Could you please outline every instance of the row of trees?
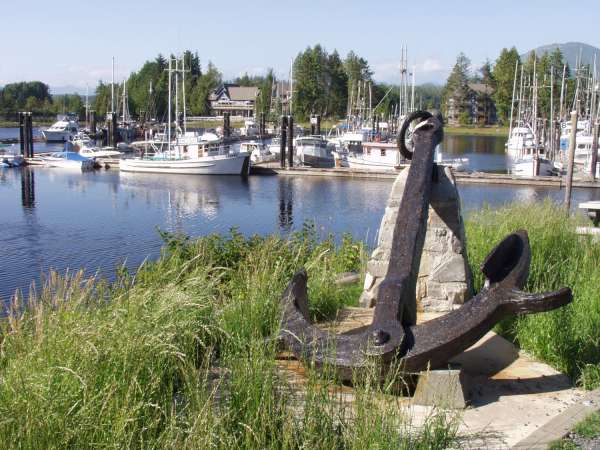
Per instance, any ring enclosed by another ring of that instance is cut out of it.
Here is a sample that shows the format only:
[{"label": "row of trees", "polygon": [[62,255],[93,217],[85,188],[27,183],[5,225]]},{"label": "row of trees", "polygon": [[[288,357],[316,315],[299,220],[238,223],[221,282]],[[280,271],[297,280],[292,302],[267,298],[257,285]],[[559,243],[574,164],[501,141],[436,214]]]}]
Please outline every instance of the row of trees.
[{"label": "row of trees", "polygon": [[[368,99],[370,106],[376,107],[376,113],[383,118],[390,116],[396,108],[399,102],[399,93],[396,85],[375,82],[372,77],[373,73],[366,59],[350,51],[343,61],[336,49],[330,54],[320,45],[308,48],[297,56],[294,62],[294,99],[293,104],[294,114],[301,119],[306,119],[309,115],[318,114],[326,117],[339,118],[345,117],[349,108],[349,103],[355,103],[360,89],[371,91]],[[430,108],[439,108],[441,100],[441,87],[431,84],[424,84],[415,88],[415,107]]]},{"label": "row of trees", "polygon": [[[388,84],[374,82],[368,61],[351,51],[343,59],[336,50],[329,54],[321,45],[315,45],[298,54],[294,62],[294,85],[293,112],[301,121],[313,114],[319,114],[324,117],[341,118],[346,115],[349,105],[349,98],[355,101],[360,84],[363,94],[368,85],[371,92],[371,105],[378,105],[377,113],[383,117],[389,115],[398,104],[398,90]],[[36,82],[7,84],[0,93],[0,115],[8,117],[21,110],[31,111],[38,116],[48,117],[65,112],[76,112],[83,118],[85,111],[84,100],[78,94],[51,96],[47,84]],[[140,69],[130,74],[127,80],[128,108],[132,115],[162,119],[166,117],[168,81],[168,59],[159,54],[155,59],[145,62]],[[208,115],[210,111],[209,96],[223,83],[222,74],[210,61],[203,69],[198,54],[187,50],[183,55],[185,74],[186,108],[190,115]],[[277,82],[273,70],[269,69],[265,76],[243,75],[232,82],[244,86],[257,86],[260,92],[257,99],[256,113],[265,113],[272,120],[283,113],[281,102],[273,102],[272,96]],[[91,99],[90,107],[102,118],[111,108],[111,84],[100,81]],[[416,104],[428,108],[440,106],[440,87],[430,84],[416,87]],[[124,84],[117,84],[115,88],[115,109],[122,111],[121,95]],[[183,95],[178,100],[183,102]]]},{"label": "row of trees", "polygon": [[[137,71],[132,73],[126,81],[126,87],[128,95],[128,109],[134,115],[147,115],[148,117],[162,119],[166,117],[168,92],[168,59],[159,54],[154,60],[148,61]],[[210,61],[203,71],[198,54],[187,50],[182,56],[183,66],[180,62],[178,68],[185,71],[186,107],[190,115],[207,115],[209,111],[209,96],[222,82],[222,75]],[[111,85],[101,81],[97,88],[93,106],[97,113],[102,116],[111,109]],[[121,83],[116,89],[116,108],[122,108],[121,95],[123,87]],[[183,106],[183,95],[179,99],[181,109]],[[172,62],[174,69],[176,64]]]},{"label": "row of trees", "polygon": [[7,117],[13,117],[19,111],[31,111],[37,116],[52,116],[69,111],[82,112],[84,107],[81,97],[77,95],[58,95],[52,96],[49,92],[49,86],[39,81],[23,82],[7,84],[0,92],[0,116]]},{"label": "row of trees", "polygon": [[[470,60],[464,53],[460,53],[443,89],[442,100],[442,107],[444,114],[448,113],[449,100],[453,98],[454,106],[458,111],[462,123],[470,122],[470,100],[473,95],[472,87],[474,83],[484,84],[489,90],[489,95],[495,107],[497,119],[500,124],[507,124],[510,117],[511,106],[515,76],[515,68],[518,63],[523,70],[524,83],[532,85],[534,81],[534,67],[538,88],[538,108],[541,118],[545,119],[549,118],[551,109],[550,104],[552,89],[554,94],[554,108],[557,113],[560,109],[560,95],[563,71],[565,66],[566,88],[565,104],[569,104],[573,97],[575,80],[571,76],[570,70],[559,48],[551,53],[544,53],[541,57],[532,52],[528,55],[526,60],[522,61],[516,47],[504,48],[495,62],[486,61],[481,67],[473,72]],[[519,89],[521,77],[521,68],[517,73],[517,90]]]},{"label": "row of trees", "polygon": [[[372,78],[373,73],[366,59],[350,51],[343,59],[336,50],[329,53],[320,44],[299,53],[294,62],[294,85],[293,112],[301,121],[314,114],[340,119],[346,115],[351,102],[355,102],[360,85],[363,94],[368,87],[370,93],[369,102],[372,106],[378,105],[376,113],[385,118],[394,111],[399,100],[397,86],[375,82]],[[473,93],[471,86],[476,83],[489,87],[499,123],[506,123],[510,115],[515,66],[517,62],[522,63],[515,47],[502,50],[494,64],[488,61],[474,72],[466,55],[460,53],[444,88],[429,83],[416,87],[414,98],[416,108],[441,108],[445,113],[451,97],[465,122],[469,119],[470,100]],[[37,115],[53,116],[58,113],[73,111],[84,115],[84,103],[80,95],[51,96],[47,84],[36,81],[8,84],[0,92],[0,115],[7,117],[20,110],[31,110]],[[132,73],[127,81],[129,111],[134,115],[145,115],[161,120],[166,116],[168,80],[168,59],[159,54],[154,60],[148,61],[137,71]],[[185,75],[186,107],[190,115],[208,115],[210,111],[209,95],[222,84],[223,78],[218,69],[210,62],[203,68],[197,53],[186,51],[183,55]],[[535,63],[539,89],[539,109],[542,117],[547,117],[550,109],[550,80],[554,79],[555,109],[559,109],[559,95],[564,59],[559,49],[539,57],[531,53],[523,65],[525,79],[531,79]],[[271,68],[265,76],[242,76],[232,81],[238,85],[259,87],[260,92],[255,111],[274,118],[283,112],[281,103],[274,103],[272,99],[276,78]],[[102,117],[111,107],[111,85],[100,81],[96,89],[91,106]],[[123,108],[120,100],[123,84],[115,86],[116,108]],[[573,80],[569,78],[566,92],[573,96]],[[567,78],[571,73],[567,67]]]}]

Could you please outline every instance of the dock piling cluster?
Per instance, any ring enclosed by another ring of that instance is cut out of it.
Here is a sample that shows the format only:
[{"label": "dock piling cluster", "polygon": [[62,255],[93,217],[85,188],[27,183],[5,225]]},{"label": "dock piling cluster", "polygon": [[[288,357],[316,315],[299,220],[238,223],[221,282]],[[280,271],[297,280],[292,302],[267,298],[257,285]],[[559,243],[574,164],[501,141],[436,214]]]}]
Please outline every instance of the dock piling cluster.
[{"label": "dock piling cluster", "polygon": [[32,112],[20,112],[19,117],[20,148],[21,155],[26,158],[33,158],[34,154],[33,141]]}]

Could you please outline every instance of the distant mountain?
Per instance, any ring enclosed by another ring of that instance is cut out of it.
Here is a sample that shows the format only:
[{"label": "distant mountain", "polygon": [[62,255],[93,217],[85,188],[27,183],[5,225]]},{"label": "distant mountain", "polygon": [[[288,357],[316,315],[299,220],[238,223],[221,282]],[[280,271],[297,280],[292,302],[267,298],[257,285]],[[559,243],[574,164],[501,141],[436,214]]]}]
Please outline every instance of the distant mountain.
[{"label": "distant mountain", "polygon": [[583,64],[593,64],[594,56],[596,53],[597,57],[597,64],[600,64],[600,49],[585,43],[577,42],[570,42],[566,43],[557,43],[541,46],[535,49],[528,51],[520,57],[524,61],[532,51],[535,51],[538,56],[539,57],[548,52],[552,52],[557,48],[559,48],[571,69],[575,68],[576,63],[580,56]]},{"label": "distant mountain", "polygon": [[[69,85],[63,86],[50,86],[50,94],[55,95],[74,94],[85,95],[87,89],[84,87]],[[90,94],[94,93],[95,88],[90,88]]]}]

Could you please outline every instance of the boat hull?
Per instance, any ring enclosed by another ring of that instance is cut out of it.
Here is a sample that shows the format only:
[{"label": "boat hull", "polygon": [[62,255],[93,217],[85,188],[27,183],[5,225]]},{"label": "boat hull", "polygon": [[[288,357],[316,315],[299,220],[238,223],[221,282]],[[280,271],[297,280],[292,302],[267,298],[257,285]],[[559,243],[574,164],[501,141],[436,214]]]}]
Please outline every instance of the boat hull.
[{"label": "boat hull", "polygon": [[196,159],[168,160],[125,159],[120,161],[120,170],[127,172],[158,173],[184,174],[195,175],[239,175],[247,172],[248,166],[249,155],[245,154],[230,156],[209,156]]},{"label": "boat hull", "polygon": [[383,170],[396,171],[396,165],[395,163],[380,161],[370,161],[360,157],[348,156],[347,161],[348,167],[357,169],[370,170]]},{"label": "boat hull", "polygon": [[48,142],[65,142],[71,139],[73,135],[70,131],[54,131],[44,130],[42,133],[44,139]]},{"label": "boat hull", "polygon": [[309,167],[322,168],[329,168],[334,167],[335,161],[333,157],[329,158],[304,154],[301,158],[302,164]]}]

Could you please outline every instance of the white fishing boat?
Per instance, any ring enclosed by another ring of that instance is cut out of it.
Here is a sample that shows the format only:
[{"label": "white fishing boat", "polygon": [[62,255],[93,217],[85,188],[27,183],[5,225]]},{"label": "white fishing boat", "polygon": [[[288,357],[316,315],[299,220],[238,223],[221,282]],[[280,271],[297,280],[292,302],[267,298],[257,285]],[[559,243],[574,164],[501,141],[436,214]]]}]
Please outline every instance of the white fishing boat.
[{"label": "white fishing boat", "polygon": [[74,152],[62,151],[64,152],[56,152],[49,155],[42,156],[41,159],[47,167],[54,167],[66,169],[72,169],[85,171],[94,169],[95,163],[93,159],[83,156],[78,153]]},{"label": "white fishing boat", "polygon": [[58,121],[53,124],[52,126],[42,132],[44,139],[48,142],[66,142],[72,139],[79,131],[79,126],[78,121],[75,115],[70,114],[66,115],[58,116]]},{"label": "white fishing boat", "polygon": [[349,154],[347,157],[348,166],[352,168],[368,170],[395,170],[401,167],[401,165],[407,162],[400,153],[396,143],[388,142],[362,142],[362,153],[358,154]]},{"label": "white fishing boat", "polygon": [[295,139],[295,154],[296,158],[300,164],[311,167],[334,167],[334,157],[333,152],[336,148],[321,136],[303,136]]},{"label": "white fishing boat", "polygon": [[[540,135],[543,131],[538,114],[538,82],[535,62],[533,69],[533,82],[528,81],[524,84],[524,71],[521,65],[521,78],[519,91],[517,97],[517,80],[518,62],[515,71],[510,117],[509,135],[506,144],[507,165],[510,173],[519,176],[556,175],[554,163],[547,158],[546,150],[542,142]],[[513,106],[516,102],[518,105],[516,122],[513,122]]]},{"label": "white fishing boat", "polygon": [[[233,146],[226,145],[220,140],[207,140],[205,136],[192,132],[185,132],[185,109],[184,112],[184,132],[176,137],[176,142],[172,143],[171,134],[172,125],[171,103],[172,81],[175,77],[175,86],[179,81],[179,74],[182,74],[182,86],[185,86],[184,74],[185,70],[178,70],[179,63],[177,59],[175,69],[172,68],[172,59],[169,57],[168,104],[167,137],[167,149],[149,157],[120,160],[120,171],[133,172],[168,173],[203,175],[239,175],[248,171],[249,167],[249,154],[241,152]],[[183,103],[185,106],[185,91],[183,91]]]}]

